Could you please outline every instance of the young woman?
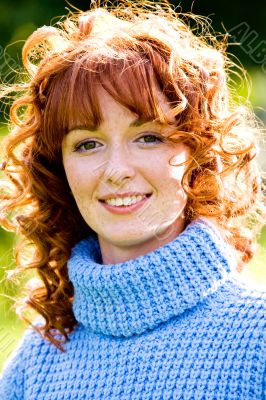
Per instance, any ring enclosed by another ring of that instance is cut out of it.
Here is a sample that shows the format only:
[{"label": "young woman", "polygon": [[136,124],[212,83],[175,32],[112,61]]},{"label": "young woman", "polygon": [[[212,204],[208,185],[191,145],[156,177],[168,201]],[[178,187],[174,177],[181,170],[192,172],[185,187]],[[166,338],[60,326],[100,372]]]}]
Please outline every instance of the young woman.
[{"label": "young woman", "polygon": [[41,27],[29,37],[23,49],[23,59],[28,78],[4,91],[18,94],[11,108],[11,134],[5,139],[2,169],[10,180],[8,188],[2,187],[2,225],[19,233],[24,240],[17,249],[17,271],[36,269],[39,281],[24,300],[24,308],[36,311],[31,318],[23,312],[23,319],[31,324],[18,347],[4,368],[0,384],[1,400],[100,399],[189,399],[258,400],[264,398],[265,343],[264,338],[265,295],[241,284],[237,277],[254,253],[255,234],[265,217],[259,171],[256,162],[256,124],[251,112],[233,102],[228,83],[228,62],[222,45],[209,35],[196,36],[185,23],[185,16],[178,15],[167,2],[153,3],[139,1],[120,3],[119,7],[94,4],[90,11],[69,16],[54,27]]}]

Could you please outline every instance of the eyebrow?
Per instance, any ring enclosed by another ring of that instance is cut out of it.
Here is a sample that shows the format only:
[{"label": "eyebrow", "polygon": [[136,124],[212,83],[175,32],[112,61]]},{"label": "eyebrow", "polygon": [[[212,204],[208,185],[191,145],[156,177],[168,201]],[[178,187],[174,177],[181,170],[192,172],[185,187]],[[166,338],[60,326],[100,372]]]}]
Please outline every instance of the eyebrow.
[{"label": "eyebrow", "polygon": [[[78,130],[89,130],[93,132],[97,131],[100,127],[100,125],[98,124],[91,124],[90,126],[89,122],[87,125],[77,125],[70,129],[69,132],[71,131]],[[150,117],[148,118],[143,118],[137,117],[135,120],[130,123],[129,127],[138,127],[147,123],[150,122],[154,121],[154,119]]]}]

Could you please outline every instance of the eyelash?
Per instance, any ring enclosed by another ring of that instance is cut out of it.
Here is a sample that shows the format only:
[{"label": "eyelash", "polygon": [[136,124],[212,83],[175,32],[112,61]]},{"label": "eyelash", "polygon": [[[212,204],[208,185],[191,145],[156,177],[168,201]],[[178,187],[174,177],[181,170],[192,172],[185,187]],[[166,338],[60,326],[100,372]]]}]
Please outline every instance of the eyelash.
[{"label": "eyelash", "polygon": [[[97,143],[97,141],[95,140],[87,140],[84,142],[76,145],[74,149],[75,152],[83,152],[93,150],[94,150],[98,147],[94,147],[93,149],[86,150],[88,149],[82,150],[82,146],[83,146],[89,143],[93,143],[93,142]],[[153,134],[146,134],[137,139],[138,140],[139,140],[146,137],[153,137],[157,139],[157,143],[156,142],[152,142],[151,144],[154,144],[162,143],[165,141],[163,137],[162,136],[158,136]],[[145,144],[149,145],[150,144],[149,142],[147,143],[143,143],[141,144]]]}]

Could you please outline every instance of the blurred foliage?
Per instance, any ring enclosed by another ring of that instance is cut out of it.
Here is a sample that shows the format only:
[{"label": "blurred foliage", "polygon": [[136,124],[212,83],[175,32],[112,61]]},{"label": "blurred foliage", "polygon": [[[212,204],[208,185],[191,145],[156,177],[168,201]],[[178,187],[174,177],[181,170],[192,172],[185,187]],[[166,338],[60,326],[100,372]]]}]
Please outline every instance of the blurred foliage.
[{"label": "blurred foliage", "polygon": [[[246,32],[246,38],[242,37],[242,46],[233,45],[229,47],[229,51],[239,58],[246,67],[250,67],[256,64],[252,51],[266,38],[266,26],[265,22],[266,6],[266,2],[261,2],[258,0],[252,1],[252,6],[247,0],[237,1],[224,0],[223,2],[212,2],[209,0],[195,0],[192,4],[192,0],[172,1],[179,11],[188,12],[192,11],[196,14],[207,16],[212,20],[212,25],[217,32],[225,33],[225,30],[229,31],[244,22],[249,28]],[[8,49],[9,54],[18,61],[20,50],[22,45],[21,40],[25,40],[33,30],[42,25],[48,25],[57,18],[67,13],[69,9],[73,10],[77,8],[81,10],[88,10],[91,1],[77,0],[73,0],[69,3],[64,0],[46,0],[45,2],[33,0],[1,0],[0,7],[0,44],[3,49],[8,45],[13,44]]]},{"label": "blurred foliage", "polygon": [[[250,99],[258,116],[266,122],[266,98],[265,94],[266,82],[266,26],[265,22],[266,8],[266,2],[255,0],[251,3],[246,0],[225,0],[221,2],[212,2],[208,0],[195,0],[192,7],[192,0],[184,0],[179,2],[173,2],[179,11],[188,12],[192,11],[196,14],[210,17],[214,30],[224,34],[225,30],[233,32],[234,36],[228,39],[229,45],[228,50],[232,55],[232,59],[236,60],[248,70],[253,83],[250,93]],[[48,0],[44,1],[28,0],[1,0],[0,7],[0,78],[2,82],[12,82],[14,75],[11,69],[16,70],[20,67],[21,49],[26,38],[38,27],[44,25],[49,25],[61,16],[67,13],[69,9],[74,10],[65,0]],[[24,324],[18,319],[12,306],[12,297],[17,295],[20,291],[20,287],[11,283],[6,279],[8,270],[12,270],[15,264],[13,251],[14,245],[14,235],[3,231],[0,227],[0,313],[1,317],[0,324],[0,370],[3,363],[14,347],[24,328]],[[242,279],[266,285],[265,259],[266,249],[266,228],[260,238],[261,248],[256,257],[245,270]],[[73,7],[86,11],[89,7],[90,1],[71,0]],[[249,92],[246,85],[235,79],[238,94],[246,97]],[[265,162],[266,154],[262,150],[261,161]],[[6,128],[1,128],[0,136],[6,134]],[[0,118],[3,122],[3,111]]]},{"label": "blurred foliage", "polygon": [[[233,33],[228,38],[228,49],[232,59],[240,63],[251,72],[254,79],[254,87],[251,93],[252,104],[256,107],[263,107],[257,110],[258,115],[266,122],[266,97],[262,88],[266,85],[266,25],[264,20],[266,13],[266,2],[255,1],[251,4],[247,0],[239,1],[225,0],[221,2],[212,2],[208,0],[182,0],[180,1],[172,1],[178,11],[188,12],[192,11],[197,14],[210,18],[214,30],[223,34],[228,31]],[[88,10],[91,1],[77,0],[48,0],[44,1],[28,0],[1,0],[0,5],[0,80],[10,83],[14,77],[11,69],[18,69],[20,63],[21,49],[26,38],[39,26],[53,24],[63,15],[67,14],[69,10],[75,11],[75,8],[82,10]],[[236,84],[241,85],[240,81],[235,77]],[[243,93],[246,97],[247,88],[245,87]],[[3,111],[0,117],[3,120]],[[119,4],[119,0],[114,1]]]},{"label": "blurred foliage", "polygon": [[[1,0],[0,7],[0,45],[3,47],[15,41],[25,39],[36,28],[44,24],[49,25],[53,18],[64,15],[68,9],[73,9],[75,7],[82,10],[88,10],[91,1],[77,0],[69,0],[69,2],[64,0],[48,0],[44,1],[28,0]],[[250,33],[253,29],[257,34],[254,39],[251,47],[254,49],[258,43],[265,39],[266,33],[265,15],[266,13],[266,3],[259,0],[255,0],[251,3],[247,0],[237,0],[233,1],[229,0],[225,0],[222,2],[212,2],[209,0],[187,0],[173,1],[171,2],[180,9],[185,12],[193,11],[193,13],[211,17],[212,25],[216,31],[224,32],[224,26],[227,31],[244,22],[250,27]],[[247,48],[238,48],[234,45],[234,49],[230,50],[239,57],[245,66],[252,66],[254,62],[248,54]],[[9,52],[17,58],[17,45]],[[70,2],[73,7],[71,8]]]}]

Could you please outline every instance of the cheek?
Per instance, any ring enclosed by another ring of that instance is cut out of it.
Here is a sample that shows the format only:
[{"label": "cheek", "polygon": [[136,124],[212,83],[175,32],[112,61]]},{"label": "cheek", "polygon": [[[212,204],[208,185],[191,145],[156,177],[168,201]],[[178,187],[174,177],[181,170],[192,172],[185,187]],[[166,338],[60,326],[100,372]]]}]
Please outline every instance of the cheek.
[{"label": "cheek", "polygon": [[184,165],[180,166],[172,166],[170,165],[162,171],[160,175],[157,176],[158,188],[160,202],[160,206],[167,212],[174,212],[179,210],[184,207],[187,201],[187,196],[181,184],[186,168]]},{"label": "cheek", "polygon": [[184,175],[186,169],[186,165],[177,165],[185,161],[180,159],[175,159],[173,162],[171,159],[171,164],[177,164],[175,165],[170,165],[169,163],[169,159],[154,168],[154,175],[156,175],[156,177],[158,184],[162,187],[166,188],[166,190],[171,192],[174,190],[182,188],[181,183],[182,179]]},{"label": "cheek", "polygon": [[185,166],[182,166],[178,167],[171,167],[171,169],[169,172],[169,180],[173,182],[173,184],[175,184],[181,187],[181,182],[185,172]]},{"label": "cheek", "polygon": [[189,149],[183,146],[182,145],[182,149],[179,154],[171,158],[171,164],[169,167],[169,179],[173,181],[173,183],[174,183],[179,186],[180,190],[184,190],[182,188],[181,182],[187,167],[186,161],[188,161],[189,157]]},{"label": "cheek", "polygon": [[84,194],[90,196],[94,186],[95,182],[98,179],[93,174],[89,173],[90,169],[83,166],[76,162],[70,162],[64,161],[64,167],[67,179],[71,190],[76,200],[83,198]]}]

